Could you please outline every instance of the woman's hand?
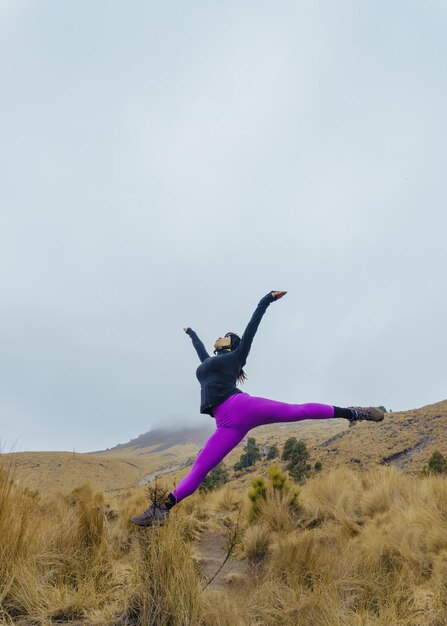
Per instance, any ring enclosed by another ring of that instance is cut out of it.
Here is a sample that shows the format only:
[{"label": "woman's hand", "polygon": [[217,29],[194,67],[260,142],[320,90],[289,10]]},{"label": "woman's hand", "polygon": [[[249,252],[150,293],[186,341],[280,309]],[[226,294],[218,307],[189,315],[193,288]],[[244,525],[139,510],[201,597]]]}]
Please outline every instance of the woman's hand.
[{"label": "woman's hand", "polygon": [[191,327],[189,327],[184,327],[183,329],[186,334],[187,332],[190,328]]},{"label": "woman's hand", "polygon": [[272,296],[277,300],[281,298],[288,293],[286,292],[288,291],[272,291]]}]

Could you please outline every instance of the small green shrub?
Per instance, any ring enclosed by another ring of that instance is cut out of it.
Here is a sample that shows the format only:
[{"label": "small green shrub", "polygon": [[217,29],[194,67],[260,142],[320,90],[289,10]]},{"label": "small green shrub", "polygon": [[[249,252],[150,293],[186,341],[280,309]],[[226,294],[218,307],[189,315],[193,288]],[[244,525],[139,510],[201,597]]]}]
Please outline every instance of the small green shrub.
[{"label": "small green shrub", "polygon": [[229,476],[228,470],[222,461],[216,467],[211,470],[202,482],[198,489],[201,491],[211,491],[219,487],[228,482]]},{"label": "small green shrub", "polygon": [[279,466],[274,465],[269,467],[268,472],[269,483],[267,485],[263,477],[258,477],[252,480],[252,490],[247,494],[251,501],[251,505],[248,517],[252,520],[256,518],[260,511],[263,502],[275,494],[282,494],[287,497],[289,505],[293,507],[299,494],[298,489],[287,480],[287,475],[282,472]]},{"label": "small green shrub", "polygon": [[284,445],[282,456],[282,460],[288,460],[290,457],[294,448],[297,445],[298,441],[295,437],[291,437],[286,440],[286,441]]},{"label": "small green shrub", "polygon": [[436,473],[438,474],[447,473],[447,461],[443,455],[439,451],[435,451],[430,458],[428,462],[428,473]]},{"label": "small green shrub", "polygon": [[277,445],[275,444],[273,444],[273,445],[269,447],[266,458],[268,459],[266,460],[271,460],[279,456],[279,450]]},{"label": "small green shrub", "polygon": [[254,437],[249,437],[245,446],[244,447],[244,454],[241,455],[240,459],[234,466],[234,470],[236,471],[252,466],[255,462],[261,458],[261,454],[258,446]]},{"label": "small green shrub", "polygon": [[306,444],[303,440],[298,441],[295,437],[290,437],[285,443],[282,456],[282,459],[288,461],[287,466],[286,466],[292,478],[298,482],[302,480],[307,475],[311,468],[310,464],[308,463],[309,455]]}]

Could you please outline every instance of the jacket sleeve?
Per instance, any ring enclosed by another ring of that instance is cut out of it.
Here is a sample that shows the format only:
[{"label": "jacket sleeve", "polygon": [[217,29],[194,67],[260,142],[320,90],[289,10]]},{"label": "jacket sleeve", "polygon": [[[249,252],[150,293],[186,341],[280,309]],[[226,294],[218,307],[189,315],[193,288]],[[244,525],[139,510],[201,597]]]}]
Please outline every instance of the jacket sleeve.
[{"label": "jacket sleeve", "polygon": [[193,345],[198,355],[201,362],[210,357],[206,350],[203,343],[198,337],[196,333],[190,327],[187,331],[187,334],[191,337]]},{"label": "jacket sleeve", "polygon": [[252,341],[257,330],[260,322],[266,310],[272,301],[276,301],[271,292],[270,292],[260,300],[247,326],[241,339],[240,345],[237,348],[241,362],[242,367],[245,363],[251,347]]}]

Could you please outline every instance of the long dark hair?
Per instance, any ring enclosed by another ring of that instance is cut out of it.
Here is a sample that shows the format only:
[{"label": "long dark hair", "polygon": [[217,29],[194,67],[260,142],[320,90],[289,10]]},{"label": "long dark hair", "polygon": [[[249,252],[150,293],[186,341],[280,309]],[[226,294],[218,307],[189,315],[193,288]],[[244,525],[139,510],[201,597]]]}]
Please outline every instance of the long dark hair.
[{"label": "long dark hair", "polygon": [[236,379],[236,383],[239,384],[244,384],[244,383],[247,378],[247,376],[243,369],[241,369]]}]

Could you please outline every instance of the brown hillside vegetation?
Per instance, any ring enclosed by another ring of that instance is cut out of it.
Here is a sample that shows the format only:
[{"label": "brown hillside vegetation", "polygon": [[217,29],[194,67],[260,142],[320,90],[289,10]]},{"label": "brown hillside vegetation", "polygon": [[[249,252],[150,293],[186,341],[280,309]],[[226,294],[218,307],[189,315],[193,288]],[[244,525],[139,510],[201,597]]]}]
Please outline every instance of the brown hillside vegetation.
[{"label": "brown hillside vegetation", "polygon": [[440,402],[412,410],[399,412],[387,413],[383,422],[379,424],[364,422],[358,424],[344,432],[341,437],[332,442],[317,446],[321,459],[326,466],[335,467],[347,463],[355,464],[361,467],[370,467],[375,464],[395,465],[409,472],[416,473],[420,472],[428,459],[436,449],[447,455],[447,399]]},{"label": "brown hillside vegetation", "polygon": [[[304,422],[264,426],[250,432],[260,444],[277,444],[281,449],[287,438],[294,436],[305,441],[311,453],[311,462],[320,461],[324,468],[333,468],[348,464],[359,469],[367,469],[379,465],[394,465],[412,473],[419,473],[437,448],[447,457],[447,399],[440,402],[412,410],[388,413],[381,424],[360,423],[349,429],[346,420],[308,420]],[[160,432],[147,433],[126,444],[122,444],[110,450],[94,453],[75,454],[67,452],[22,452],[2,455],[13,464],[17,483],[32,489],[38,489],[42,493],[67,493],[87,481],[94,489],[110,493],[124,493],[128,488],[139,485],[145,477],[151,478],[162,473],[171,487],[183,477],[211,431],[208,422],[203,428],[184,430],[184,439],[181,430],[166,434],[165,439],[160,438]],[[224,460],[230,468],[240,458],[244,441]],[[251,479],[250,475],[238,479],[246,486]],[[144,447],[145,442],[153,445]]]},{"label": "brown hillside vegetation", "polygon": [[[447,478],[406,474],[393,467],[378,467],[361,473],[346,466],[318,474],[299,487],[284,479],[279,469],[270,469],[263,497],[250,501],[246,492],[226,487],[209,495],[196,494],[173,509],[165,527],[149,529],[134,527],[128,519],[147,506],[141,489],[106,496],[85,485],[67,495],[45,496],[17,485],[3,458],[0,480],[0,623],[20,626],[60,624],[110,626],[438,626],[447,625]],[[217,566],[226,556],[221,549],[227,535],[237,539],[235,553],[218,577],[207,586],[203,574],[211,577],[210,563]],[[222,541],[205,541],[211,536]]]},{"label": "brown hillside vegetation", "polygon": [[3,457],[14,466],[16,481],[26,487],[46,493],[60,493],[67,494],[76,487],[86,482],[90,483],[94,489],[98,489],[108,492],[119,492],[124,491],[131,486],[136,485],[146,476],[174,466],[181,467],[191,462],[199,449],[198,444],[187,444],[171,447],[168,452],[151,454],[151,450],[118,450],[112,454],[106,453],[101,454],[58,452],[21,452],[4,454]]}]

